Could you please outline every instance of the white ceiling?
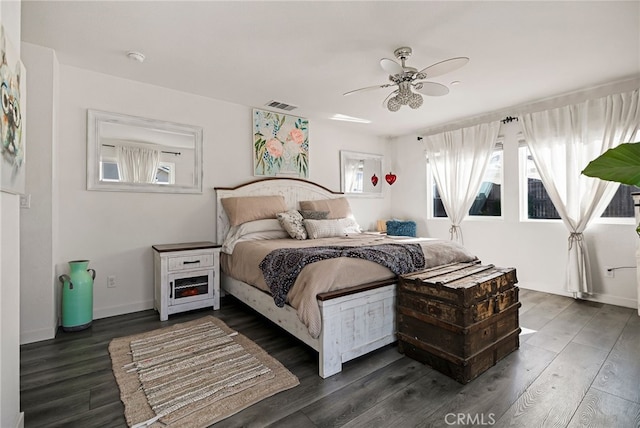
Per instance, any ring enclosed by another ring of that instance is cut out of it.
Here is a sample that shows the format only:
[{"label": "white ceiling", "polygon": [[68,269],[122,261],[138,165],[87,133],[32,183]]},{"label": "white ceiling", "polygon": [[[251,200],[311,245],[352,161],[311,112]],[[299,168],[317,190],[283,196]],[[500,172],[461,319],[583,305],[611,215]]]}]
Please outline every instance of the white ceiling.
[{"label": "white ceiling", "polygon": [[[640,1],[495,1],[381,1],[222,2],[218,1],[125,2],[75,1],[67,2],[22,0],[22,41],[53,48],[61,63],[248,106],[261,107],[273,99],[300,107],[290,113],[318,120],[337,113],[371,120],[371,124],[351,124],[357,131],[381,135],[402,135],[460,119],[640,75]],[[449,86],[453,80],[462,81],[443,97],[427,97],[418,111],[405,106],[393,114],[381,106],[390,89],[381,89],[342,97],[345,91],[389,82],[379,63],[381,57],[393,58],[393,50],[401,46],[413,47],[413,55],[406,63],[419,69],[451,57],[466,56],[471,60],[465,67],[432,80]],[[143,51],[147,59],[141,64],[126,58],[127,50]]]}]

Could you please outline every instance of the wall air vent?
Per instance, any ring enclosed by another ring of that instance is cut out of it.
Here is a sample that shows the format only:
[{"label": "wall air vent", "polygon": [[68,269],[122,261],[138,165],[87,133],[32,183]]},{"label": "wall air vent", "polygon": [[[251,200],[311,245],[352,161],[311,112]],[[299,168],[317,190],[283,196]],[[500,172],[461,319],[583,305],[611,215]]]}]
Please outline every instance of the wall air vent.
[{"label": "wall air vent", "polygon": [[272,100],[265,105],[268,107],[275,108],[287,111],[289,111],[293,110],[297,108],[297,106],[295,106],[280,102]]}]

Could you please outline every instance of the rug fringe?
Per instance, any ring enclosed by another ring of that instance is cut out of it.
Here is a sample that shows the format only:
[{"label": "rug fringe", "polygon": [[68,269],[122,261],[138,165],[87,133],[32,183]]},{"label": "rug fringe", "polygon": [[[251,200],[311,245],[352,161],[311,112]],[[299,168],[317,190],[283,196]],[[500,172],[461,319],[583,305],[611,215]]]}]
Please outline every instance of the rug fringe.
[{"label": "rug fringe", "polygon": [[157,416],[155,417],[150,419],[146,421],[133,425],[131,428],[140,428],[147,427],[156,422],[160,419],[161,416]]}]

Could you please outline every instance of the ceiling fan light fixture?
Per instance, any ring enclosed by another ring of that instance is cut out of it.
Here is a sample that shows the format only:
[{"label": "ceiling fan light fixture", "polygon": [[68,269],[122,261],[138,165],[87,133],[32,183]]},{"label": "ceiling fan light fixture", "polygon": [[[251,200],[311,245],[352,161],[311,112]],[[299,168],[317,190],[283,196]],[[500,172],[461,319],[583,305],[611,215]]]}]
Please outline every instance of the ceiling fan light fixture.
[{"label": "ceiling fan light fixture", "polygon": [[400,82],[399,85],[399,91],[397,96],[396,96],[401,105],[407,105],[410,101],[413,94],[411,90],[411,88],[410,83],[405,81],[406,82]]},{"label": "ceiling fan light fixture", "polygon": [[387,104],[387,107],[389,111],[394,112],[398,111],[402,105],[397,98],[397,96],[395,96],[390,98]]},{"label": "ceiling fan light fixture", "polygon": [[411,97],[411,99],[408,104],[410,108],[415,109],[419,108],[423,103],[423,98],[420,94],[414,93]]},{"label": "ceiling fan light fixture", "polygon": [[408,90],[405,91],[401,90],[396,97],[401,105],[407,105],[410,101],[412,97],[412,92]]}]

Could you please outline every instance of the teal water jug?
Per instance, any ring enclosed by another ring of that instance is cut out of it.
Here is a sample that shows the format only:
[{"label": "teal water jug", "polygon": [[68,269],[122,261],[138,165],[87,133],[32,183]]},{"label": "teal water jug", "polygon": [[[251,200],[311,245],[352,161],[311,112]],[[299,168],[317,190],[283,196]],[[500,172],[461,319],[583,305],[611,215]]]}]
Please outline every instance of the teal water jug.
[{"label": "teal water jug", "polygon": [[95,270],[87,268],[90,260],[77,260],[69,262],[70,270],[70,275],[63,274],[58,277],[63,286],[62,293],[62,326],[64,331],[76,331],[86,329],[91,325],[93,317],[93,282],[95,278]]}]

